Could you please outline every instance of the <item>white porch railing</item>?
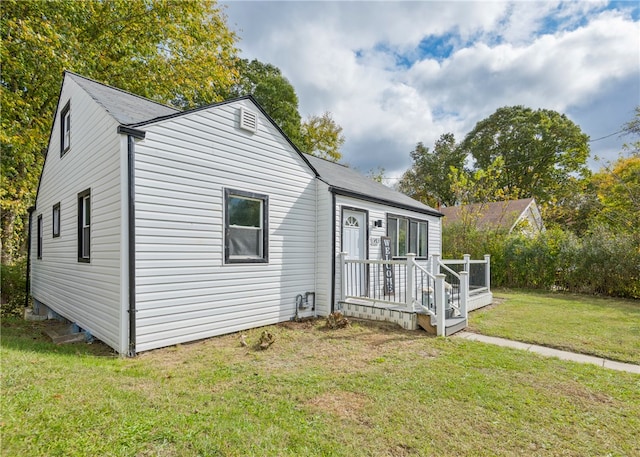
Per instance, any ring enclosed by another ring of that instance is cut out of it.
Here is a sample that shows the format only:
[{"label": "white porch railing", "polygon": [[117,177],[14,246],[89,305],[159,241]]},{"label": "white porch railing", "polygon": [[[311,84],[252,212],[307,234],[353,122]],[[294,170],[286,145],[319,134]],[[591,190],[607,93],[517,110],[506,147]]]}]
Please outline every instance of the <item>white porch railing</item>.
[{"label": "white porch railing", "polygon": [[[467,254],[463,260],[441,260],[439,255],[434,255],[427,259],[416,260],[415,254],[408,254],[405,259],[391,260],[369,260],[347,259],[347,253],[340,253],[341,286],[340,291],[341,302],[350,299],[366,300],[380,307],[400,307],[410,312],[423,312],[436,318],[437,335],[445,335],[445,320],[450,317],[460,317],[467,319],[469,296],[474,293],[488,292],[490,285],[490,258],[486,255],[484,260],[473,261]],[[481,279],[478,272],[482,272]]]},{"label": "white porch railing", "polygon": [[445,259],[441,260],[441,263],[447,266],[449,271],[457,272],[464,271],[469,272],[469,294],[473,295],[490,292],[490,255],[485,255],[483,260],[471,260],[470,255],[465,254],[462,260],[456,259]]}]

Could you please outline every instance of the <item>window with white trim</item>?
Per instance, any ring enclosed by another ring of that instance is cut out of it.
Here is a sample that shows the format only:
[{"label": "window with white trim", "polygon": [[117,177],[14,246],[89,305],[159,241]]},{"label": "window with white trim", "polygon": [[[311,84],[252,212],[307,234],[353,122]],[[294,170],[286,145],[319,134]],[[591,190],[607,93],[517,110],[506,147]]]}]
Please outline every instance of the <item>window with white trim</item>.
[{"label": "window with white trim", "polygon": [[61,157],[69,150],[70,146],[70,117],[71,119],[70,110],[70,102],[68,102],[61,112],[60,119],[61,136],[60,141],[60,155]]},{"label": "window with white trim", "polygon": [[88,189],[78,194],[78,262],[90,262],[91,230],[91,194],[90,189]]},{"label": "window with white trim", "polygon": [[60,236],[60,203],[58,203],[53,206],[52,217],[52,221],[53,231],[52,236],[55,238]]},{"label": "window with white trim", "polygon": [[415,253],[417,257],[424,258],[428,257],[428,221],[413,219],[397,216],[388,216],[387,221],[387,235],[391,240],[392,256],[397,257],[402,257],[409,253]]},{"label": "window with white trim", "polygon": [[225,263],[268,263],[268,196],[237,190],[225,189]]}]

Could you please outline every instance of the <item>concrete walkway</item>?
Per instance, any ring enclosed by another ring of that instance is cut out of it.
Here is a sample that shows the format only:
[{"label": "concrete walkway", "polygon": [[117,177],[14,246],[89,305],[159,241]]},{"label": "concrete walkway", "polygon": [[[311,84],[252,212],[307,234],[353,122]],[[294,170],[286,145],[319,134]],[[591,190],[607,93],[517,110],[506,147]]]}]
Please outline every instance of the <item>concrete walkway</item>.
[{"label": "concrete walkway", "polygon": [[453,335],[461,338],[491,344],[534,352],[549,357],[556,357],[563,360],[568,360],[581,363],[588,363],[597,365],[614,370],[623,371],[640,374],[640,365],[619,362],[592,356],[575,353],[532,344],[526,343],[468,332],[463,331]]}]

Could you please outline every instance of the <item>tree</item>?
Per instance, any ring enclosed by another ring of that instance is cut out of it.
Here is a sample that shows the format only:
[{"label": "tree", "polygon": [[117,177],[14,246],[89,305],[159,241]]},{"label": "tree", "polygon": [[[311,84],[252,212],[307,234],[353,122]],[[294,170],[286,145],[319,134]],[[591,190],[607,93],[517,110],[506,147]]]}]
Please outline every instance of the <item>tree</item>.
[{"label": "tree", "polygon": [[601,205],[601,209],[595,216],[596,221],[608,226],[618,232],[624,232],[636,235],[640,242],[640,156],[635,155],[630,157],[618,159],[611,168],[605,167],[593,176],[591,180],[596,190],[598,200]]},{"label": "tree", "polygon": [[369,170],[366,174],[366,176],[372,180],[382,184],[384,184],[385,177],[384,176],[386,171],[384,167],[378,166],[379,167],[369,169]]},{"label": "tree", "polygon": [[337,124],[332,118],[330,112],[326,112],[320,116],[314,115],[310,116],[302,123],[301,130],[301,142],[299,146],[303,152],[322,158],[333,161],[337,161],[341,158],[340,147],[344,142],[345,138],[342,134],[342,127]]},{"label": "tree", "polygon": [[238,61],[237,68],[239,75],[239,82],[231,88],[229,96],[236,97],[251,94],[289,138],[297,145],[300,141],[301,117],[298,110],[298,98],[292,85],[282,74],[280,69],[270,64],[263,63],[255,59],[251,61],[243,59]]},{"label": "tree", "polygon": [[635,111],[635,117],[624,125],[622,130],[624,135],[631,135],[635,137],[635,141],[630,144],[624,144],[623,147],[625,149],[631,151],[632,154],[640,154],[640,106],[636,106]]},{"label": "tree", "polygon": [[461,145],[461,150],[472,156],[475,161],[473,170],[482,170],[492,165],[499,156],[503,161],[501,173],[497,176],[497,187],[503,189],[506,197],[512,199],[535,197],[539,203],[554,205],[566,195],[573,193],[576,183],[575,177],[587,177],[589,173],[586,163],[589,154],[588,137],[579,127],[564,115],[551,110],[541,109],[535,110],[521,106],[500,108],[492,115],[476,124],[475,128],[467,135]]},{"label": "tree", "polygon": [[452,206],[458,202],[456,191],[452,189],[453,179],[452,169],[463,171],[466,153],[459,149],[452,133],[444,133],[436,142],[432,153],[421,141],[417,144],[415,149],[410,153],[413,161],[412,167],[404,173],[398,185],[400,191],[422,202],[435,207],[439,205]]},{"label": "tree", "polygon": [[0,22],[2,71],[0,89],[2,113],[0,139],[2,150],[2,188],[0,196],[2,215],[2,263],[9,263],[21,249],[26,210],[33,202],[59,90],[62,71],[67,69],[149,98],[181,108],[188,108],[220,100],[237,79],[235,36],[227,27],[225,17],[213,1],[164,0],[148,1],[112,0],[85,2],[47,2],[36,0],[4,0],[1,5],[2,17]]},{"label": "tree", "polygon": [[501,201],[509,199],[505,189],[500,187],[501,179],[501,175],[504,169],[504,161],[502,157],[498,157],[484,169],[471,170],[461,169],[452,166],[449,178],[450,182],[450,191],[453,195],[454,199],[457,204],[465,205],[475,203],[487,203],[497,201]]}]

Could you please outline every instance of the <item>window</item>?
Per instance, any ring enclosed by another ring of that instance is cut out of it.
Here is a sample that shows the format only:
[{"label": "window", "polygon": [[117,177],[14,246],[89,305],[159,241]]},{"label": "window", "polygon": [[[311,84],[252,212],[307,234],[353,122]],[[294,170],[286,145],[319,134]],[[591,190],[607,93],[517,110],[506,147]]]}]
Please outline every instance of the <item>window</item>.
[{"label": "window", "polygon": [[60,153],[61,157],[69,150],[70,146],[70,103],[68,103],[62,111],[60,118],[61,138],[61,142]]},{"label": "window", "polygon": [[90,262],[90,235],[91,213],[90,188],[78,194],[78,262]]},{"label": "window", "polygon": [[42,258],[43,244],[43,220],[42,215],[39,215],[37,219],[37,258],[40,259]]},{"label": "window", "polygon": [[53,225],[53,237],[55,238],[60,236],[60,203],[55,204],[53,207],[52,221]]},{"label": "window", "polygon": [[268,196],[241,191],[225,189],[225,263],[268,263]]},{"label": "window", "polygon": [[393,257],[404,256],[408,253],[414,253],[419,257],[427,257],[428,253],[428,222],[396,216],[389,216],[387,222],[387,234],[391,240],[392,253]]}]

